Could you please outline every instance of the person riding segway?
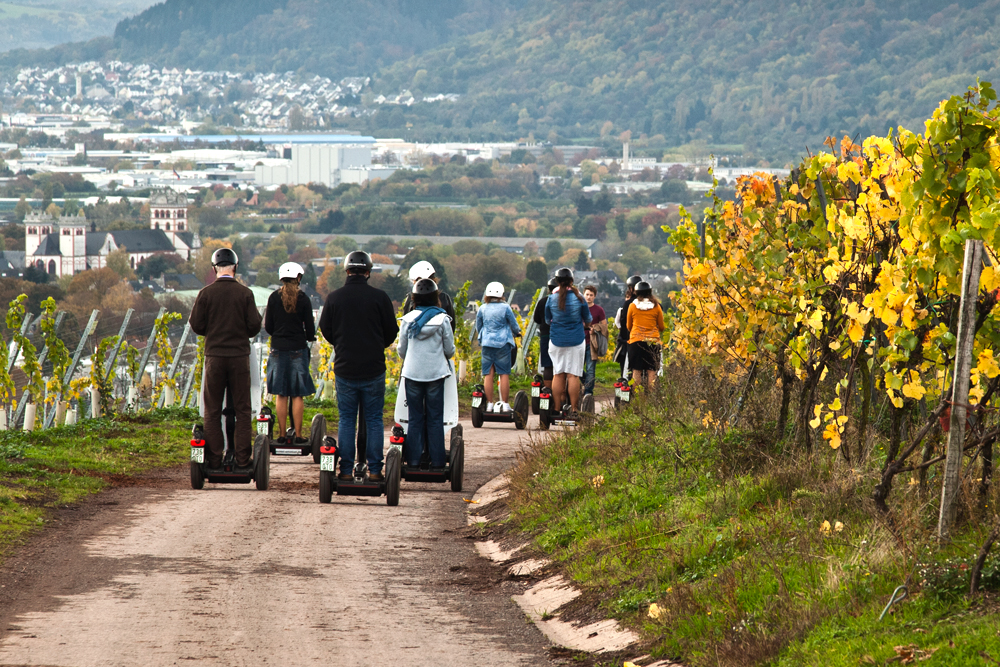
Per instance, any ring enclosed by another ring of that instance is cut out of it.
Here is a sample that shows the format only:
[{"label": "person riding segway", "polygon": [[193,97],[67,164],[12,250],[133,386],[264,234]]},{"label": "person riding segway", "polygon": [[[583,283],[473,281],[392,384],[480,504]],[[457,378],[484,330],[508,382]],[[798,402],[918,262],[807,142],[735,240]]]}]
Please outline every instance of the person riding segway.
[{"label": "person riding segway", "polygon": [[636,298],[629,307],[627,315],[627,323],[630,331],[629,348],[629,365],[632,370],[634,383],[644,385],[647,390],[654,389],[656,374],[660,367],[661,355],[661,341],[660,336],[665,329],[663,312],[658,300],[653,296],[651,285],[647,282],[639,282],[636,286]]},{"label": "person riding segway", "polygon": [[[385,351],[397,337],[398,329],[391,300],[386,293],[367,284],[373,264],[368,252],[354,251],[345,258],[347,277],[344,285],[327,296],[320,322],[321,333],[333,347],[339,420],[338,429],[340,474],[334,480],[328,466],[334,456],[323,450],[321,458],[321,502],[329,502],[329,495],[323,493],[333,485],[338,494],[349,493],[376,495],[385,491],[389,505],[397,505],[402,453],[393,446],[385,459],[387,474],[383,474],[383,447],[384,443],[382,418],[385,394]],[[366,427],[366,441],[364,460],[355,461],[355,434],[360,411]]]},{"label": "person riding segway", "polygon": [[[484,293],[484,303],[477,312],[476,327],[482,352],[482,362],[483,384],[474,387],[472,402],[472,423],[475,428],[481,427],[484,421],[514,422],[517,429],[526,428],[529,406],[527,394],[522,391],[517,392],[513,408],[507,401],[509,397],[509,378],[516,350],[514,338],[521,336],[521,330],[511,308],[503,299],[504,287],[500,282],[490,282]],[[494,402],[493,379],[498,376],[499,389],[498,401]]]},{"label": "person riding segway", "polygon": [[[304,397],[315,394],[315,387],[309,371],[310,361],[310,344],[316,337],[312,306],[308,297],[299,288],[303,270],[299,263],[287,262],[278,269],[282,287],[271,294],[265,311],[264,328],[270,336],[270,353],[267,366],[267,390],[275,399],[279,436],[273,444],[271,452],[306,454],[311,452],[310,440],[302,436]],[[292,419],[292,427],[285,431],[288,416]]]},{"label": "person riding segway", "polygon": [[545,317],[546,302],[551,294],[558,286],[558,282],[554,276],[548,280],[545,292],[539,298],[532,316],[539,333],[539,364],[542,372],[534,377],[532,383],[532,390],[531,407],[534,414],[539,414],[539,398],[543,386],[551,391],[552,385],[552,363],[548,350],[550,329]]},{"label": "person riding segway", "polygon": [[[447,314],[440,305],[437,284],[433,279],[419,279],[412,285],[411,296],[415,309],[402,318],[397,352],[403,360],[400,392],[405,396],[406,430],[400,423],[393,430],[392,442],[402,441],[405,464],[402,478],[413,481],[434,482],[452,481],[460,491],[465,448],[454,452],[456,438],[452,436],[452,452],[445,449],[445,421],[457,422],[457,390],[451,358],[455,352],[454,338]],[[448,404],[452,405],[454,414],[446,420],[445,411]]]},{"label": "person riding segway", "polygon": [[[258,488],[266,489],[269,451],[260,452],[261,436],[254,441],[251,390],[250,340],[259,333],[262,323],[252,291],[238,282],[235,275],[239,260],[235,252],[228,248],[220,248],[212,254],[212,265],[217,279],[198,292],[189,317],[190,329],[205,339],[205,360],[202,386],[205,423],[194,427],[192,437],[192,487],[201,488],[205,480],[218,481],[248,482],[256,478]],[[226,416],[226,430],[224,434],[222,418]]]},{"label": "person riding segway", "polygon": [[549,354],[553,363],[553,387],[551,393],[540,396],[540,425],[544,430],[552,423],[578,423],[580,419],[580,409],[591,416],[594,412],[594,401],[592,393],[587,396],[585,405],[581,405],[582,384],[581,380],[584,372],[586,338],[584,326],[592,321],[592,316],[584,298],[573,285],[574,278],[572,268],[562,267],[556,271],[555,276],[559,284],[556,292],[546,301],[546,320],[550,326]]}]

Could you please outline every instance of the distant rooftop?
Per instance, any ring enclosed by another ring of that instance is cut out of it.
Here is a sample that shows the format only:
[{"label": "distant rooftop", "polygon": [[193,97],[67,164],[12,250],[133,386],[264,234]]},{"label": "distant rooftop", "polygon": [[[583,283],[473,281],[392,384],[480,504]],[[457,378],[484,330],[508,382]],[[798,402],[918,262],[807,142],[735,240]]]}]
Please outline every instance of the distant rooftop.
[{"label": "distant rooftop", "polygon": [[301,134],[194,135],[172,133],[168,134],[152,133],[106,133],[103,138],[108,141],[130,141],[164,143],[171,143],[175,141],[182,143],[192,143],[200,141],[207,143],[222,143],[236,141],[242,141],[261,142],[266,144],[374,144],[376,140],[371,136],[336,134],[305,133]]}]

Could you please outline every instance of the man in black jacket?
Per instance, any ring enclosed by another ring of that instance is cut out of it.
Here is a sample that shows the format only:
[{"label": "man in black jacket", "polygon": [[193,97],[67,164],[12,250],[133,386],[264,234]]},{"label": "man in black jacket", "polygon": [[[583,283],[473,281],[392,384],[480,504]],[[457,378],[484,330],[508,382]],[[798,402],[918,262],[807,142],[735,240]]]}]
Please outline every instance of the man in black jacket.
[{"label": "man in black jacket", "polygon": [[367,457],[369,481],[383,481],[383,430],[382,419],[385,396],[385,351],[399,334],[392,303],[386,292],[367,285],[373,263],[367,252],[355,251],[348,255],[345,262],[347,277],[345,285],[327,296],[319,325],[322,334],[334,348],[334,367],[339,418],[338,433],[341,468],[339,479],[352,480],[355,454],[355,432],[360,406],[367,432]]},{"label": "man in black jacket", "polygon": [[261,328],[262,318],[256,306],[252,291],[238,282],[235,277],[238,260],[236,253],[228,248],[220,248],[213,253],[212,264],[216,273],[216,280],[198,293],[189,318],[191,329],[197,334],[205,337],[205,360],[203,382],[205,439],[208,450],[208,466],[214,468],[221,467],[225,444],[221,421],[224,396],[228,390],[235,413],[234,454],[236,467],[248,467],[251,461],[253,436],[252,429],[251,378],[249,361],[250,339],[258,334]]}]

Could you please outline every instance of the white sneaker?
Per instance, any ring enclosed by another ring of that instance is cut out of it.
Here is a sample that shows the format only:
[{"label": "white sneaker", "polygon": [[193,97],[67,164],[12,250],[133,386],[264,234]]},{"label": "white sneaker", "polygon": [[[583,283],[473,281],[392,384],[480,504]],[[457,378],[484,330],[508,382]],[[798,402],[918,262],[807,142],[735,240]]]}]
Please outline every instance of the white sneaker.
[{"label": "white sneaker", "polygon": [[494,403],[489,403],[488,401],[486,408],[486,412],[489,413],[494,411]]},{"label": "white sneaker", "polygon": [[502,412],[511,412],[512,410],[511,406],[508,403],[504,402],[502,403],[501,404],[502,408],[501,409]]}]

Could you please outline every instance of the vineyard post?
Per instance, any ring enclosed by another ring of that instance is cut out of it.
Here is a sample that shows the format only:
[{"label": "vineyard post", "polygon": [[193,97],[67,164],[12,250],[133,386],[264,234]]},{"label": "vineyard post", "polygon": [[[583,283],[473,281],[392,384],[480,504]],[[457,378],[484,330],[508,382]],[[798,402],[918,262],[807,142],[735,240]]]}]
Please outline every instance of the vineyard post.
[{"label": "vineyard post", "polygon": [[[8,360],[7,374],[12,372],[20,352],[20,347],[16,340],[11,342],[11,347]],[[29,313],[25,313],[24,319],[20,328],[20,332],[23,337],[26,333],[32,321],[32,315]]]},{"label": "vineyard post", "polygon": [[105,367],[105,380],[110,382],[112,373],[114,369],[117,357],[125,341],[125,335],[127,328],[135,309],[129,308],[126,313],[119,331],[117,343],[110,354]]},{"label": "vineyard post", "polygon": [[956,497],[958,493],[965,435],[968,401],[975,335],[975,322],[983,253],[983,241],[969,239],[966,243],[956,351],[956,355],[952,389],[950,424],[938,528],[938,539],[946,540],[957,515]]},{"label": "vineyard post", "polygon": [[[174,357],[168,369],[166,378],[163,380],[171,380],[175,375],[185,346],[191,330],[189,322],[186,323],[180,340],[175,352]],[[166,392],[165,390],[160,394],[159,407],[164,407],[166,403]]]},{"label": "vineyard post", "polygon": [[[87,341],[96,329],[99,311],[95,309],[92,313],[88,322],[82,333],[81,337],[70,364],[66,371],[63,381],[63,385],[68,385],[72,378],[87,345]],[[49,428],[54,420],[55,412],[54,409],[45,421],[44,427]]]},{"label": "vineyard post", "polygon": [[166,312],[166,308],[161,306],[154,321],[153,328],[148,339],[140,361],[136,376],[133,378],[133,382],[137,387],[140,383],[152,351],[155,340],[156,326],[155,322],[159,320]]},{"label": "vineyard post", "polygon": [[[30,394],[26,389],[22,394],[21,400],[19,401],[11,423],[12,426],[19,423],[23,415],[27,405]],[[48,347],[46,344],[39,356],[38,362],[40,367],[44,366],[48,352]],[[56,317],[55,330],[57,333],[65,316],[65,312],[60,311]],[[30,319],[30,315],[26,314],[26,321]]]}]

